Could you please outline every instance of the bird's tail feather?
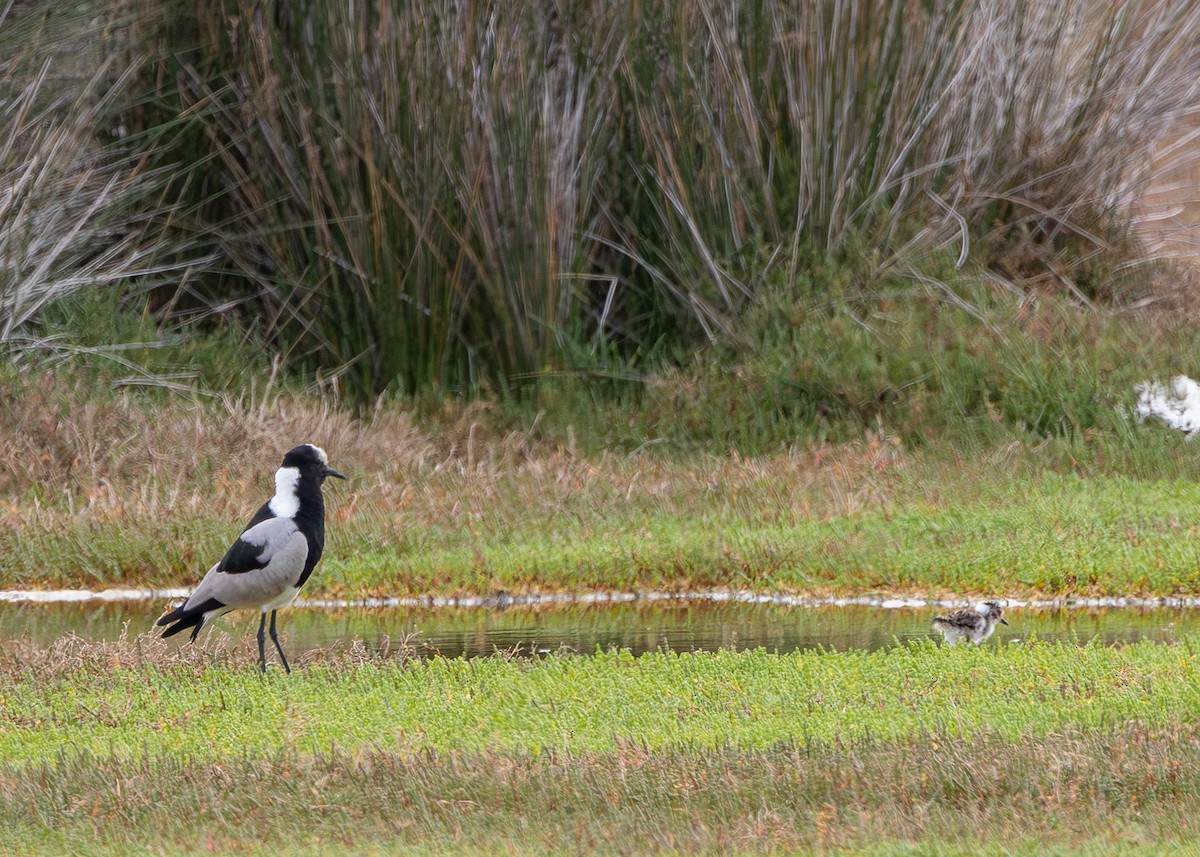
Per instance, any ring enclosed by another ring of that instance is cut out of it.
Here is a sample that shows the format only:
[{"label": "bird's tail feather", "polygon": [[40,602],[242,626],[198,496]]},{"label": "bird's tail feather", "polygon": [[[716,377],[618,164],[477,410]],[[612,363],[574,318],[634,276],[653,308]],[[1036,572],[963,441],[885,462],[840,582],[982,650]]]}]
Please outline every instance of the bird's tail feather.
[{"label": "bird's tail feather", "polygon": [[181,606],[157,619],[156,626],[171,625],[161,634],[164,638],[172,636],[191,627],[192,631],[190,639],[194,641],[205,623],[206,617],[212,611],[221,609],[225,605],[215,599],[210,599],[193,607]]}]

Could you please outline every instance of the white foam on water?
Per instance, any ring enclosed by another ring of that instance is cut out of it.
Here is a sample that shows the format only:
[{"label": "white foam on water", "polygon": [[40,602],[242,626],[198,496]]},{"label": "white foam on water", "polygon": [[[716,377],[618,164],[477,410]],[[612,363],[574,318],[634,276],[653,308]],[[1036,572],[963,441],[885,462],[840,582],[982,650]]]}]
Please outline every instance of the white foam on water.
[{"label": "white foam on water", "polygon": [[97,591],[84,589],[72,590],[0,590],[0,602],[50,604],[80,602],[95,600],[112,602],[119,601],[137,601],[186,598],[192,590],[185,588],[143,589],[115,588]]},{"label": "white foam on water", "polygon": [[[961,599],[883,596],[820,596],[718,589],[677,592],[654,591],[636,592],[621,591],[511,595],[506,594],[453,596],[371,597],[356,599],[298,598],[294,605],[314,609],[375,608],[446,608],[491,609],[515,606],[536,606],[552,604],[613,604],[639,602],[686,602],[770,604],[800,608],[863,606],[889,610],[970,607],[980,599]],[[0,590],[0,603],[52,604],[97,601],[115,602],[122,601],[174,600],[186,598],[192,591],[188,588],[139,589],[114,588],[102,590],[75,589],[41,590]],[[990,595],[990,599],[1002,601],[1008,609],[1179,608],[1200,608],[1200,597],[1174,596],[1143,598],[1122,596],[1028,599]]]},{"label": "white foam on water", "polygon": [[[350,599],[297,599],[295,605],[319,609],[338,609],[354,607],[382,608],[386,607],[491,609],[499,607],[557,604],[609,604],[639,602],[686,602],[770,604],[800,608],[863,606],[889,610],[970,607],[982,599],[961,599],[879,596],[810,596],[798,594],[763,593],[746,591],[712,590],[679,592],[646,591],[642,592],[596,592],[487,596],[433,596]],[[1074,597],[1031,599],[990,595],[989,599],[1002,601],[1008,609],[1179,608],[1200,608],[1200,597]]]}]

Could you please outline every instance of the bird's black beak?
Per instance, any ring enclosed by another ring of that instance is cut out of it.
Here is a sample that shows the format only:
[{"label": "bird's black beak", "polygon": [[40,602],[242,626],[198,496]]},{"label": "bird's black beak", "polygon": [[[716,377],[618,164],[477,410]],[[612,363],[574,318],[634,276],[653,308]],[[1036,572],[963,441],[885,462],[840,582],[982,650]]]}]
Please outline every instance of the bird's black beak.
[{"label": "bird's black beak", "polygon": [[343,474],[326,466],[321,473],[323,479],[331,476],[346,480],[348,478]]},{"label": "bird's black beak", "polygon": [[1000,617],[999,622],[1005,626],[1009,625],[1009,624],[1006,619]]}]

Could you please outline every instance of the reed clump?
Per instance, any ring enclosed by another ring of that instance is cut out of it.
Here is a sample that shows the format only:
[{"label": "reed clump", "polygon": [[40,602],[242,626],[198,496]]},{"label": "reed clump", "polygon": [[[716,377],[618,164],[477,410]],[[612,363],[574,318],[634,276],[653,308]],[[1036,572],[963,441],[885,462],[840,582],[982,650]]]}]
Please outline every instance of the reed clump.
[{"label": "reed clump", "polygon": [[[168,159],[222,258],[221,271],[196,282],[193,292],[248,308],[261,330],[333,388],[363,402],[382,392],[520,391],[554,371],[594,371],[620,386],[643,366],[682,360],[700,342],[749,347],[757,335],[746,316],[772,295],[799,307],[890,291],[900,300],[931,295],[950,312],[980,315],[958,284],[963,270],[1000,288],[1060,290],[1089,307],[1121,290],[1110,270],[1137,252],[1122,243],[1154,147],[1196,103],[1200,11],[1190,5],[968,0],[721,4],[698,0],[623,8],[592,4],[463,4],[427,0],[363,8],[335,3],[266,11],[230,1],[148,22],[143,42],[155,67],[153,102],[145,120],[177,129]],[[849,289],[832,289],[811,274],[824,266]],[[949,277],[936,254],[948,254],[961,272]]]}]

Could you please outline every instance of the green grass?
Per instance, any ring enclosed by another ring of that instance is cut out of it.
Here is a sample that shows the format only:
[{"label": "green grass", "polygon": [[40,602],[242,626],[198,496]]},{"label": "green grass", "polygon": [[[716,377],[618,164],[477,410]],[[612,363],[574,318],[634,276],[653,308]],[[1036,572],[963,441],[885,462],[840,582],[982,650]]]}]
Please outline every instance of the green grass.
[{"label": "green grass", "polygon": [[[249,665],[210,665],[199,652],[181,666],[159,651],[152,666],[121,667],[118,652],[103,670],[60,671],[54,677],[9,667],[0,686],[3,703],[0,755],[11,764],[50,762],[63,754],[218,761],[231,753],[256,759],[288,749],[305,754],[373,748],[402,754],[427,752],[612,753],[629,744],[655,753],[672,748],[763,750],[784,742],[827,744],[905,740],[915,735],[990,736],[1007,741],[1071,730],[1112,730],[1132,722],[1154,731],[1195,722],[1200,706],[1193,638],[1176,645],[1142,643],[1119,647],[1036,644],[952,649],[919,644],[874,652],[769,654],[764,651],[632,656],[618,652],[530,661],[441,659],[346,668],[345,663],[313,664],[290,678],[272,673],[264,682]],[[137,649],[159,645],[139,639]]]},{"label": "green grass", "polygon": [[[946,482],[937,494],[899,484],[884,501],[864,501],[862,510],[804,509],[806,498],[777,485],[744,483],[726,495],[689,484],[674,503],[649,494],[625,501],[600,489],[563,499],[558,509],[540,510],[519,479],[500,486],[490,501],[478,500],[443,519],[422,521],[420,511],[400,517],[371,510],[370,488],[355,483],[330,489],[333,514],[326,557],[305,591],[310,595],[425,594],[713,587],[817,593],[905,592],[1028,595],[1186,595],[1200,590],[1200,532],[1192,523],[1200,492],[1195,482],[1141,482],[1122,477],[1044,476],[1013,485],[994,473],[970,492]],[[85,516],[37,516],[8,533],[9,550],[0,555],[0,578],[21,586],[188,585],[236,533],[240,517],[197,514],[139,520],[133,525]],[[336,510],[361,501],[367,508],[341,524]]]},{"label": "green grass", "polygon": [[1001,853],[1113,854],[1191,842],[1200,801],[1196,638],[1177,645],[1137,644],[1122,648],[1039,644],[950,648],[916,644],[878,653],[814,653],[780,656],[758,652],[631,656],[625,653],[528,661],[375,661],[346,658],[260,679],[248,663],[192,651],[180,660],[155,641],[11,649],[0,665],[0,847],[15,853],[89,852],[101,842],[192,854],[200,850],[367,853],[402,847],[443,847],[454,853],[621,853],[630,842],[656,853],[936,854]]},{"label": "green grass", "polygon": [[1195,592],[1200,584],[1200,534],[1190,524],[1200,493],[1195,483],[1141,483],[1122,478],[1046,477],[1028,486],[980,501],[965,496],[932,501],[912,496],[853,514],[800,517],[774,492],[749,489],[737,501],[720,500],[688,514],[633,508],[567,512],[534,528],[508,519],[477,522],[471,531],[425,532],[416,551],[403,544],[381,545],[375,532],[347,533],[340,542],[342,557],[334,552],[324,575],[343,589],[405,592],[548,588],[630,589],[705,586],[806,591],[906,590],[1062,594],[1175,594]]}]

